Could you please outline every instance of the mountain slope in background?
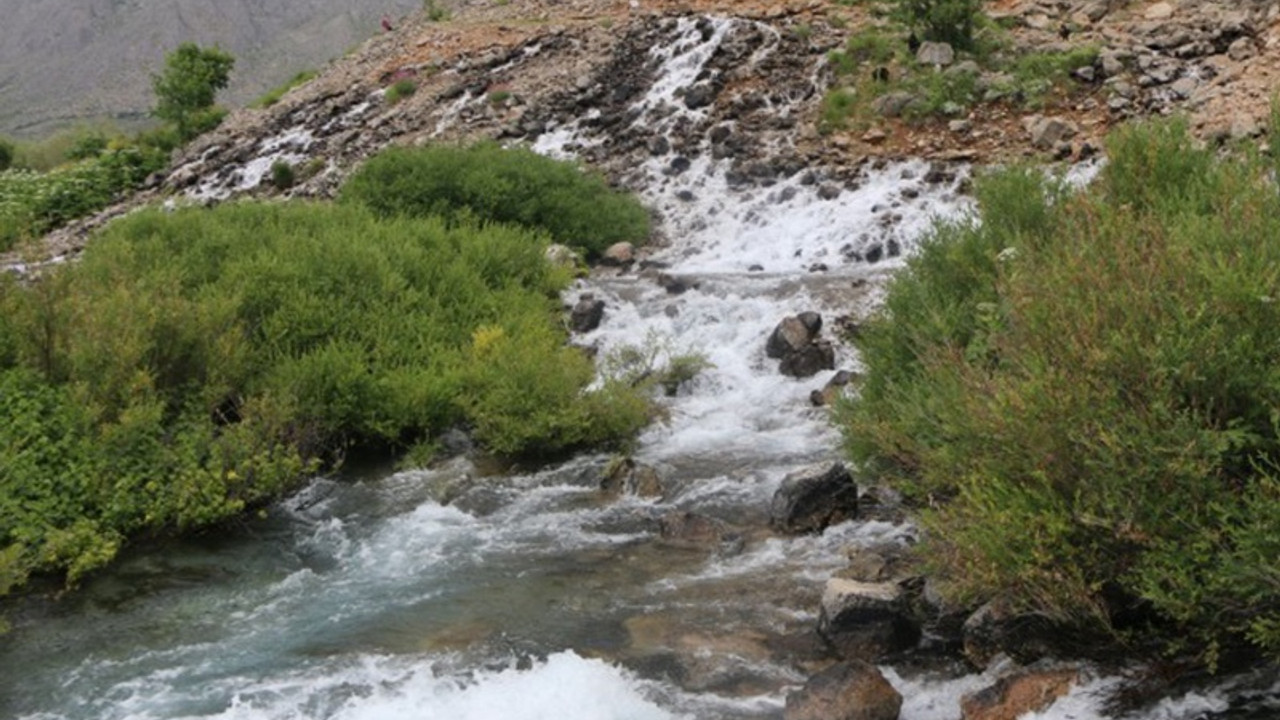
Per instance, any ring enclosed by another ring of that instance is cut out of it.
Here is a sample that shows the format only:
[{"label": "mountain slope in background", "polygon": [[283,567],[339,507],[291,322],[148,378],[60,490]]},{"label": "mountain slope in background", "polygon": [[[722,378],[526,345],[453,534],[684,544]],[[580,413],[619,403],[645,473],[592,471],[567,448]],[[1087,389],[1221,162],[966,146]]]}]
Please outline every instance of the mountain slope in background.
[{"label": "mountain slope in background", "polygon": [[337,0],[36,0],[6,3],[4,22],[0,23],[0,134],[32,136],[90,119],[112,118],[126,125],[144,119],[152,102],[150,76],[162,67],[164,55],[185,40],[224,48],[238,59],[230,87],[219,98],[224,104],[241,105],[300,71],[317,68],[375,32],[383,12],[396,17],[421,6],[420,0],[383,0],[376,4]]}]

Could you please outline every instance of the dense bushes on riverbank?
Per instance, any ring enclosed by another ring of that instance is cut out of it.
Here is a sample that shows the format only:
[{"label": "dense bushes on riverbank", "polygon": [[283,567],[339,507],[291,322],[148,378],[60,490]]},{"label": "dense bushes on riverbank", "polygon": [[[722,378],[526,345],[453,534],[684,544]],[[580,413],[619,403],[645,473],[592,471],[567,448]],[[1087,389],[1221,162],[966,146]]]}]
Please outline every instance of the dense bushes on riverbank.
[{"label": "dense bushes on riverbank", "polygon": [[999,595],[1016,606],[1075,621],[1102,622],[1127,641],[1198,653],[1211,665],[1222,648],[1246,643],[1280,656],[1280,470],[1280,195],[1266,159],[1242,151],[1223,160],[1193,145],[1182,124],[1172,123],[1123,128],[1109,141],[1109,163],[1090,189],[1070,193],[1028,169],[992,174],[977,186],[981,220],[942,226],[892,285],[884,310],[858,341],[869,371],[859,399],[842,410],[849,448],[868,474],[897,483],[924,504],[928,559],[958,597],[971,602]]},{"label": "dense bushes on riverbank", "polygon": [[602,178],[585,172],[570,163],[555,161],[523,148],[505,149],[495,143],[481,143],[467,147],[443,145],[418,149],[392,148],[366,163],[344,186],[342,199],[366,205],[382,216],[436,216],[465,221],[468,216],[544,229],[556,242],[583,249],[590,255],[597,255],[610,245],[620,241],[641,242],[650,234],[648,212],[634,198],[610,188]]},{"label": "dense bushes on riverbank", "polygon": [[380,217],[357,203],[339,205],[240,203],[205,209],[139,211],[110,225],[76,262],[48,269],[31,283],[0,276],[0,590],[35,570],[66,571],[71,579],[110,560],[127,537],[199,527],[228,518],[290,486],[319,463],[353,446],[414,447],[416,457],[441,431],[462,424],[488,449],[510,456],[553,456],[579,447],[607,445],[627,439],[649,420],[650,406],[642,391],[619,379],[589,390],[595,366],[581,350],[566,346],[558,296],[570,275],[545,261],[547,236],[537,229],[456,219]]}]

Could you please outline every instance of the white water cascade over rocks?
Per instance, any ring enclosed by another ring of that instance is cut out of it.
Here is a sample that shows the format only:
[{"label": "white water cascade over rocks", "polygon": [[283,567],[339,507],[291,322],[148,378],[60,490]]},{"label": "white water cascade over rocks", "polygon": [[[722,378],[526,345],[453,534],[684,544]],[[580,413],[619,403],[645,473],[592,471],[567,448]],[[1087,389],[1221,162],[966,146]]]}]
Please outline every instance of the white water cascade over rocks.
[{"label": "white water cascade over rocks", "polygon": [[[239,531],[133,553],[32,622],[0,640],[0,716],[29,720],[260,719],[643,720],[782,717],[786,696],[820,668],[826,653],[815,632],[822,586],[858,548],[899,547],[914,541],[914,528],[890,517],[857,517],[814,534],[782,535],[769,530],[769,503],[788,472],[839,458],[839,436],[809,397],[840,370],[857,371],[857,359],[839,337],[838,317],[855,323],[873,308],[886,278],[934,219],[963,212],[966,169],[910,160],[852,171],[811,166],[794,153],[792,113],[820,88],[772,85],[729,91],[744,77],[766,77],[783,62],[774,52],[784,41],[772,27],[742,20],[692,17],[666,21],[624,50],[632,60],[610,91],[588,83],[525,124],[537,150],[609,165],[660,214],[659,242],[627,266],[599,269],[566,294],[567,305],[588,294],[605,303],[601,324],[574,337],[606,358],[629,346],[662,358],[696,352],[707,367],[667,398],[667,417],[644,433],[619,489],[603,493],[600,480],[619,465],[605,456],[586,456],[541,471],[495,473],[462,457],[425,472],[349,467],[337,478],[320,478]],[[992,684],[999,667],[977,676],[946,668],[884,667],[883,674],[901,695],[903,720],[955,720],[962,695]],[[778,321],[809,311],[822,315],[821,336],[833,344],[834,367],[800,379],[783,375],[764,347]],[[1178,695],[1146,714],[1153,720],[1235,717],[1228,697],[1243,698],[1237,679],[1211,692]],[[1069,693],[1034,718],[1097,718],[1115,680],[1086,674]],[[310,148],[307,142],[273,145],[272,152]],[[1256,680],[1265,697],[1276,695],[1270,681]]]}]

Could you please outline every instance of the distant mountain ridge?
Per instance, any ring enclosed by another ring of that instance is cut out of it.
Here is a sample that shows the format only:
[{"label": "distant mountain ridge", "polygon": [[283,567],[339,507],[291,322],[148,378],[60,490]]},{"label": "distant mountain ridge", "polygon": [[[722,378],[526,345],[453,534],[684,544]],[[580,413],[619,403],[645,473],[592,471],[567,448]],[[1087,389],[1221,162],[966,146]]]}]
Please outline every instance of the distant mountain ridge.
[{"label": "distant mountain ridge", "polygon": [[152,103],[150,76],[161,68],[164,55],[183,41],[220,46],[238,59],[230,86],[219,99],[230,106],[245,103],[299,71],[317,68],[377,31],[382,13],[396,17],[421,6],[420,0],[385,0],[375,4],[329,0],[36,0],[8,3],[0,27],[0,135],[34,136],[91,119],[110,118],[127,125],[145,118]]}]

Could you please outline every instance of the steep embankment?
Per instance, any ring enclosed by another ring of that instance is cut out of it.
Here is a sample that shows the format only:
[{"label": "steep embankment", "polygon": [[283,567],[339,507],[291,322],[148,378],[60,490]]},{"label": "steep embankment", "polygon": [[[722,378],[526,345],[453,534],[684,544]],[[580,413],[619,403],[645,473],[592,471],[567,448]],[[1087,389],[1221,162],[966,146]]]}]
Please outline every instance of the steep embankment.
[{"label": "steep embankment", "polygon": [[[883,66],[892,84],[911,77],[917,81],[833,132],[818,132],[824,96],[831,87],[848,86],[861,106],[873,105],[861,84],[879,65],[864,61],[850,74],[840,74],[827,57],[851,36],[883,24],[870,6],[848,6],[819,0],[779,3],[577,1],[572,3],[464,3],[447,22],[431,22],[419,13],[393,33],[378,35],[267,110],[238,110],[221,128],[190,145],[168,174],[127,204],[48,238],[53,254],[75,252],[91,227],[131,206],[175,195],[203,201],[239,194],[275,194],[266,177],[276,160],[294,164],[302,180],[287,192],[293,196],[329,195],[353,166],[386,144],[487,137],[531,143],[582,115],[602,141],[572,151],[625,184],[640,181],[627,172],[650,157],[667,157],[678,168],[704,154],[734,161],[739,187],[765,184],[811,165],[850,170],[870,159],[915,156],[982,163],[1025,155],[1078,159],[1096,151],[1109,127],[1134,117],[1186,112],[1197,135],[1212,139],[1255,137],[1265,128],[1269,93],[1280,67],[1280,5],[1269,2],[1222,3],[994,2],[986,8],[1000,30],[989,31],[995,49],[981,68],[960,58],[944,66],[921,68],[900,55]],[[661,140],[652,124],[671,110],[650,107],[642,119],[631,106],[646,78],[659,71],[661,59],[647,51],[673,31],[673,17],[729,15],[761,21],[759,26],[716,46],[706,68],[668,88],[668,105],[699,109],[701,121],[664,129],[672,140]],[[903,104],[934,102],[920,77],[974,72],[970,102],[938,111],[902,112]],[[1071,49],[1086,49],[1084,63],[1066,68],[1053,93],[1030,96],[1023,89],[1045,79],[1015,62],[1025,52],[1064,58]],[[398,80],[411,82],[417,92],[395,103],[385,91]],[[769,62],[757,65],[746,61],[768,46]]]}]

